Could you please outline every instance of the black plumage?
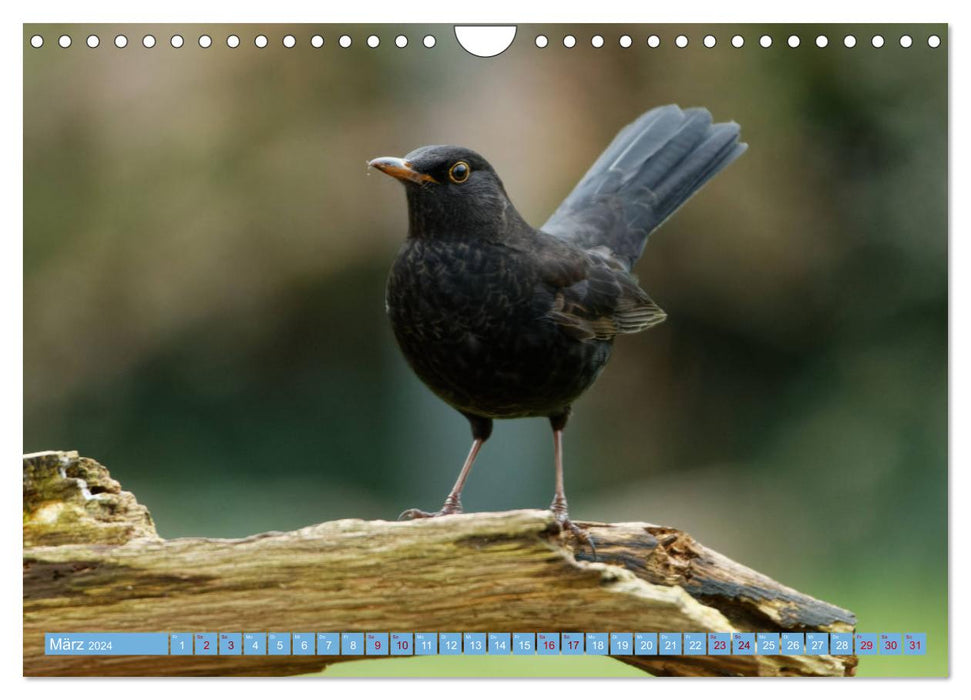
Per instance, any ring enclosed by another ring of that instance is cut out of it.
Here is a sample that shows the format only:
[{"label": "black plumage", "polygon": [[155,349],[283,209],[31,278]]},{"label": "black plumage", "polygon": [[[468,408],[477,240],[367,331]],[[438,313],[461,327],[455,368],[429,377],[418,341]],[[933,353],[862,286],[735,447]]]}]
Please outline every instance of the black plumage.
[{"label": "black plumage", "polygon": [[663,321],[666,315],[639,286],[631,271],[649,235],[712,177],[744,151],[737,123],[713,124],[708,110],[670,105],[651,110],[623,129],[541,229],[531,227],[513,206],[497,173],[480,154],[456,146],[426,146],[400,158],[377,158],[369,164],[405,183],[409,218],[408,234],[392,267],[386,291],[387,310],[396,339],[412,369],[430,389],[470,420],[474,443],[457,482],[440,512],[406,511],[402,517],[422,517],[461,512],[460,492],[480,446],[491,435],[493,419],[548,416],[554,431],[556,486],[552,508],[560,522],[588,543],[587,535],[569,521],[562,477],[562,433],[573,403],[596,379],[607,362],[615,336],[641,331]]}]

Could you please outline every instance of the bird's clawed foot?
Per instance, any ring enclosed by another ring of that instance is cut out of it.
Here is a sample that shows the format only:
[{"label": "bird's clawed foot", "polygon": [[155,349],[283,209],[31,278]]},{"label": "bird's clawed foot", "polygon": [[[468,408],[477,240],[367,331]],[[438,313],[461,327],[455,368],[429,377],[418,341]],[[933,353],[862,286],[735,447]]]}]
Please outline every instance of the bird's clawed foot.
[{"label": "bird's clawed foot", "polygon": [[447,498],[441,510],[434,512],[429,512],[414,508],[406,510],[398,516],[398,520],[409,520],[429,518],[453,514],[460,514],[464,512],[460,500],[457,499]]},{"label": "bird's clawed foot", "polygon": [[566,502],[555,499],[550,509],[554,514],[557,522],[563,530],[569,530],[580,543],[589,547],[594,560],[598,559],[596,548],[591,536],[587,531],[570,520],[566,506]]}]

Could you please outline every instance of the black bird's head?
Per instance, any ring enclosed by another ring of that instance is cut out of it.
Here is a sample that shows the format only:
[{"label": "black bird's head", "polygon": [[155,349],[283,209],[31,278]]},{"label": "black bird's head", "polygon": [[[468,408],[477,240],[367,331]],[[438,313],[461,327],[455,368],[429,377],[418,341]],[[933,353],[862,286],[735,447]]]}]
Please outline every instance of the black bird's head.
[{"label": "black bird's head", "polygon": [[388,157],[375,158],[367,164],[401,181],[405,187],[409,211],[409,235],[415,237],[470,238],[502,237],[504,232],[519,225],[522,220],[512,205],[498,176],[490,164],[479,154],[469,149],[455,146],[424,146],[409,153],[404,158]]}]

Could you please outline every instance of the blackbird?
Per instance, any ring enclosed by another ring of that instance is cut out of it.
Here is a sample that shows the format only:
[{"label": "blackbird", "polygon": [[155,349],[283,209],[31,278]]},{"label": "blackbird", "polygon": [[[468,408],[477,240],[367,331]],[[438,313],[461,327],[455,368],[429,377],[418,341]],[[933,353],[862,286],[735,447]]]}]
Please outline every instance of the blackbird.
[{"label": "blackbird", "polygon": [[714,124],[708,110],[667,105],[650,110],[622,129],[541,229],[533,228],[516,210],[495,170],[481,155],[467,148],[441,145],[420,147],[402,158],[380,157],[368,164],[404,184],[408,208],[408,234],[391,268],[386,291],[386,308],[396,340],[413,371],[434,393],[469,419],[474,440],[455,484],[439,511],[406,510],[400,518],[421,518],[462,512],[461,492],[480,448],[491,435],[494,419],[547,416],[554,435],[555,490],[551,509],[560,524],[593,548],[587,533],[570,521],[563,481],[562,434],[575,400],[595,381],[608,361],[616,335],[639,332],[665,320],[665,314],[640,287],[631,269],[642,252],[648,236],[701,187],[745,151],[736,122]]}]

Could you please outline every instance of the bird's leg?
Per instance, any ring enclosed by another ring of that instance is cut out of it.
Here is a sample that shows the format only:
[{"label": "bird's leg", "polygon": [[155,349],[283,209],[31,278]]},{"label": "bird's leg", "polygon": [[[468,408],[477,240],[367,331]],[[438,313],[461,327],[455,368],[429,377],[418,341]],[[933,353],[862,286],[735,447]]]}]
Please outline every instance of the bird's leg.
[{"label": "bird's leg", "polygon": [[399,516],[398,520],[426,518],[444,515],[462,513],[461,494],[473,464],[481,447],[491,434],[492,421],[488,419],[466,415],[472,426],[473,442],[459,475],[452,489],[446,498],[442,508],[438,511],[433,513],[413,508],[405,511]]},{"label": "bird's leg", "polygon": [[596,557],[596,549],[590,535],[584,530],[570,520],[568,512],[568,505],[564,489],[562,435],[570,412],[568,412],[563,415],[550,418],[554,436],[555,486],[554,497],[550,507],[561,527],[568,529],[579,541],[589,546],[595,559]]},{"label": "bird's leg", "polygon": [[473,442],[469,453],[454,486],[446,498],[442,509],[437,512],[432,513],[413,508],[405,511],[399,516],[399,520],[408,519],[426,518],[463,512],[461,501],[461,492],[479,450],[485,441],[477,437]]}]

